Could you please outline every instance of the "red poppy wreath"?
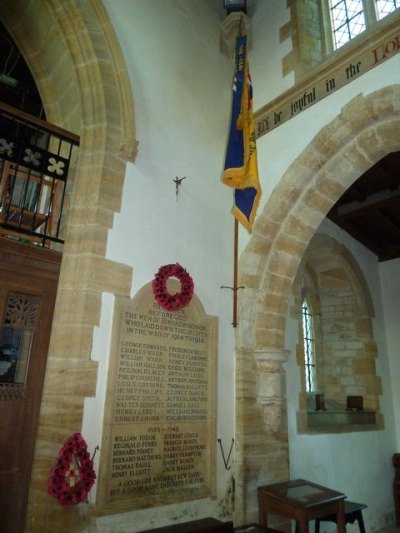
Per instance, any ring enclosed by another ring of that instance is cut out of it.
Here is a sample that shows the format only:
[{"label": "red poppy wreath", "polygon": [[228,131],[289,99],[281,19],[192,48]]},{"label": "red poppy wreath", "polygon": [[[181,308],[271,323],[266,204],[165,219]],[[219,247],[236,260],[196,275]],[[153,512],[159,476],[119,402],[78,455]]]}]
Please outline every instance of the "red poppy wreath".
[{"label": "red poppy wreath", "polygon": [[93,466],[93,458],[91,458],[87,449],[87,445],[80,433],[75,433],[68,438],[59,452],[57,460],[50,473],[48,480],[48,493],[55,498],[64,506],[75,505],[85,500],[95,481],[96,475]]},{"label": "red poppy wreath", "polygon": [[[153,293],[158,304],[164,309],[170,312],[174,312],[183,308],[189,304],[193,295],[194,286],[192,278],[182,266],[177,263],[162,266],[155,275],[152,283]],[[170,277],[177,278],[180,283],[180,291],[175,294],[169,294],[167,287],[167,282]]]}]

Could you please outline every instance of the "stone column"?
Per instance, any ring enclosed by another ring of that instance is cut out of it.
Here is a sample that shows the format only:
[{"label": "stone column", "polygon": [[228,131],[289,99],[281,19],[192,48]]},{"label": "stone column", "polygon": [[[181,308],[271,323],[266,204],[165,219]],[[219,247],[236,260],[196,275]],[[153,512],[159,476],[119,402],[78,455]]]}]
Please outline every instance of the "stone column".
[{"label": "stone column", "polygon": [[275,433],[280,429],[282,404],[284,400],[283,379],[283,374],[282,363],[286,362],[290,353],[290,351],[273,348],[269,349],[255,350],[254,355],[258,370],[257,377],[257,395],[258,403],[262,406],[264,417],[264,422],[267,430]]}]

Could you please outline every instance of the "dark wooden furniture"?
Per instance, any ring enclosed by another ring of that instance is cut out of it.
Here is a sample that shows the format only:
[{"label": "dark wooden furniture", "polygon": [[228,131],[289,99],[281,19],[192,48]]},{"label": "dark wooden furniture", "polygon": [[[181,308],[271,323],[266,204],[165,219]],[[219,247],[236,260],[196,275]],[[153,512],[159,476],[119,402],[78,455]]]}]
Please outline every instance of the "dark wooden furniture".
[{"label": "dark wooden furniture", "polygon": [[[360,503],[345,500],[345,523],[353,524],[356,520],[358,522],[360,533],[365,533],[365,528],[362,514],[362,510],[366,508],[367,505]],[[320,529],[320,522],[330,521],[336,523],[336,517],[333,513],[331,515],[317,519],[316,518],[315,525],[315,533],[319,533]]]},{"label": "dark wooden furniture", "polygon": [[392,462],[395,469],[395,474],[393,482],[393,494],[395,506],[396,520],[396,525],[400,527],[400,453],[395,453],[392,458]]},{"label": "dark wooden furniture", "polygon": [[361,396],[347,396],[347,407],[346,405],[347,410],[363,411],[363,397]]},{"label": "dark wooden furniture", "polygon": [[233,533],[233,522],[223,522],[213,518],[206,518],[179,524],[175,524],[159,528],[144,531],[140,533],[143,533],[166,533]]},{"label": "dark wooden furniture", "polygon": [[4,367],[0,374],[0,531],[12,533],[25,531],[25,519],[38,424],[51,330],[61,259],[61,253],[0,238],[0,329],[7,328],[20,333],[24,341],[18,346],[15,370],[6,377],[3,372],[8,356],[3,344],[0,348],[0,365]]},{"label": "dark wooden furniture", "polygon": [[335,515],[339,533],[345,533],[345,522],[344,503],[345,495],[341,493],[302,479],[298,479],[259,487],[258,491],[259,513],[259,521],[261,525],[268,526],[268,515],[273,514],[285,517],[297,521],[299,533],[309,533],[309,521],[333,514]]},{"label": "dark wooden furniture", "polygon": [[283,532],[268,527],[253,523],[253,524],[244,525],[240,527],[235,528],[234,531],[236,533],[281,533]]}]

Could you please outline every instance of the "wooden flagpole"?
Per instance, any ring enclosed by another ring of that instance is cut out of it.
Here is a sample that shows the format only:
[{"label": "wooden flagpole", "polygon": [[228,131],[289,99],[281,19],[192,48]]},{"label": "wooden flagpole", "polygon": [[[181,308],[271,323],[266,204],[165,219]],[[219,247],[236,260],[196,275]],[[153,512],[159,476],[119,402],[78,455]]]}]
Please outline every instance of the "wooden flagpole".
[{"label": "wooden flagpole", "polygon": [[238,275],[238,220],[234,216],[234,255],[233,278],[233,317],[232,326],[235,328],[237,325],[237,307]]},{"label": "wooden flagpole", "polygon": [[239,289],[243,289],[245,286],[238,286],[238,221],[234,216],[234,253],[233,262],[234,260],[233,269],[233,286],[221,286],[221,288],[229,289],[233,291],[233,314],[232,325],[235,329],[238,323],[237,318],[237,293]]}]

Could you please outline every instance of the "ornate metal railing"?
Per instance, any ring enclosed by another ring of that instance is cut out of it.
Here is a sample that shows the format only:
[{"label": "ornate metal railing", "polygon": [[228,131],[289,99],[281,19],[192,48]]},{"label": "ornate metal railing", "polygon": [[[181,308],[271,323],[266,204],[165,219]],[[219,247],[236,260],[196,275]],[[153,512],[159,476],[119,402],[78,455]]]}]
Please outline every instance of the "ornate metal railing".
[{"label": "ornate metal railing", "polygon": [[64,243],[63,232],[64,226],[62,217],[66,202],[66,190],[68,175],[76,160],[79,143],[79,136],[23,112],[0,101],[0,237],[15,239],[45,247],[51,247],[51,243]]}]

